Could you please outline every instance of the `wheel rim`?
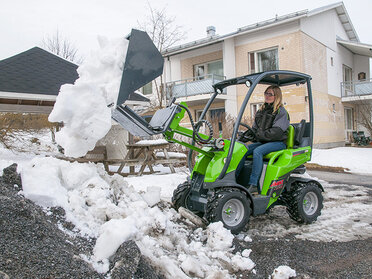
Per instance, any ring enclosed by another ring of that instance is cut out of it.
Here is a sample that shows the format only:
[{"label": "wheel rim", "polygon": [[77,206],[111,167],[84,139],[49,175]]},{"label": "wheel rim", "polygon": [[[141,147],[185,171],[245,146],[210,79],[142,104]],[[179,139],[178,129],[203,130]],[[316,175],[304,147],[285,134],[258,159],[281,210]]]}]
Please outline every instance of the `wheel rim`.
[{"label": "wheel rim", "polygon": [[306,215],[313,215],[316,211],[318,207],[318,199],[317,195],[313,192],[309,192],[304,196],[303,203],[303,209]]},{"label": "wheel rim", "polygon": [[229,199],[224,205],[222,211],[222,219],[225,224],[231,227],[237,226],[243,220],[244,216],[244,206],[242,202],[240,200],[236,199]]}]

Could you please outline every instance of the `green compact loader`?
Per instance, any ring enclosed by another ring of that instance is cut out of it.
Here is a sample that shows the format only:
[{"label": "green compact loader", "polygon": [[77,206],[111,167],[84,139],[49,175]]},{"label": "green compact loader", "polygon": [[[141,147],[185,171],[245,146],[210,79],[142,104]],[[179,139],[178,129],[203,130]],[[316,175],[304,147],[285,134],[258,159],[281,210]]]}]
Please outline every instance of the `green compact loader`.
[{"label": "green compact loader", "polygon": [[[172,199],[173,206],[177,209],[182,209],[206,222],[221,222],[234,233],[240,232],[248,224],[250,217],[263,214],[276,205],[285,205],[290,218],[300,223],[313,223],[321,213],[324,189],[318,181],[300,176],[306,171],[304,164],[311,160],[313,136],[313,107],[310,75],[297,72],[280,70],[262,72],[221,81],[213,85],[214,91],[206,105],[198,121],[194,122],[186,103],[176,104],[174,98],[166,108],[158,110],[148,122],[123,103],[127,100],[130,94],[162,74],[164,59],[145,32],[133,29],[129,37],[129,44],[117,103],[112,117],[134,136],[149,136],[162,134],[167,141],[180,144],[190,149],[189,159],[190,177],[175,189]],[[248,183],[252,167],[252,158],[246,156],[247,146],[239,140],[244,136],[244,131],[238,131],[241,125],[246,131],[251,130],[250,126],[241,122],[248,102],[256,86],[261,84],[279,86],[284,90],[302,85],[307,91],[308,121],[304,119],[298,123],[290,125],[288,130],[287,149],[267,154],[264,158],[264,165],[257,190],[249,189]],[[213,138],[212,125],[204,118],[218,94],[224,94],[225,88],[242,84],[249,87],[237,116],[231,139]],[[191,122],[192,129],[186,128],[180,124],[186,112]],[[191,168],[191,154],[194,150],[197,154],[195,165]],[[174,135],[180,135],[192,139],[191,143],[180,139]],[[203,125],[209,133],[203,134],[198,131]]]}]

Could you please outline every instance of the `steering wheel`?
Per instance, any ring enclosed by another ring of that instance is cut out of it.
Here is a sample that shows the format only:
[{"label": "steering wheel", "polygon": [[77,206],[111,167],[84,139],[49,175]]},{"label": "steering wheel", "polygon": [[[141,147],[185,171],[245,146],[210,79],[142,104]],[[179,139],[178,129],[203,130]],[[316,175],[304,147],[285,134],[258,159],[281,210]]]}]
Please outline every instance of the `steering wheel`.
[{"label": "steering wheel", "polygon": [[245,142],[254,140],[256,136],[254,130],[248,125],[244,123],[241,122],[238,124],[246,128],[247,130],[243,132],[237,132],[239,133],[238,140],[241,141]]}]

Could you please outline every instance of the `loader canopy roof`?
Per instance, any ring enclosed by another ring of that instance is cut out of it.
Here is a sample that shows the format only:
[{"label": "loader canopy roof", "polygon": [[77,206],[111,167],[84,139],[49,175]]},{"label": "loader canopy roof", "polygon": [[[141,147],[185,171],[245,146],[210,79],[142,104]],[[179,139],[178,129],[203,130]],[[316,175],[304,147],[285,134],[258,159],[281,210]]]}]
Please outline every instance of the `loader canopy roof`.
[{"label": "loader canopy roof", "polygon": [[291,71],[278,70],[272,71],[262,72],[230,79],[222,81],[213,85],[214,88],[222,91],[223,88],[233,85],[243,84],[247,84],[251,85],[255,82],[262,84],[284,86],[295,84],[302,84],[306,83],[306,81],[311,79],[310,76],[302,73]]}]

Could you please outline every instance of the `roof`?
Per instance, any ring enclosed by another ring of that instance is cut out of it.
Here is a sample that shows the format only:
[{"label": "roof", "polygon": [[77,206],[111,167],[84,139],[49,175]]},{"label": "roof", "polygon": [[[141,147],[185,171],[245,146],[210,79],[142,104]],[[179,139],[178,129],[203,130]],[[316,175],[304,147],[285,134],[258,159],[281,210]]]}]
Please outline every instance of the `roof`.
[{"label": "roof", "polygon": [[311,16],[328,10],[335,9],[337,14],[344,29],[350,41],[352,41],[359,42],[359,38],[354,28],[349,16],[343,3],[344,2],[339,2],[332,4],[315,9],[309,12],[308,15]]},{"label": "roof", "polygon": [[238,28],[237,31],[228,34],[222,35],[216,35],[205,38],[167,49],[162,52],[163,56],[173,55],[190,50],[197,48],[214,44],[221,42],[229,38],[268,28],[277,25],[285,23],[294,21],[304,17],[309,17],[329,10],[336,9],[337,14],[348,36],[350,41],[354,41],[359,42],[358,36],[352,24],[345,7],[342,1],[337,3],[321,7],[310,11],[304,10],[292,13],[282,16],[278,16],[274,18],[267,20],[255,23],[244,27]]},{"label": "roof", "polygon": [[0,61],[0,91],[5,92],[13,92],[50,95],[58,95],[60,86],[67,83],[73,84],[78,77],[77,68],[79,66],[62,58],[38,47],[34,47],[26,51],[6,59]]},{"label": "roof", "polygon": [[140,93],[136,92],[134,92],[130,94],[128,100],[126,101],[139,102],[149,102],[151,101]]},{"label": "roof", "polygon": [[372,45],[360,43],[358,42],[353,42],[347,41],[337,38],[337,43],[343,46],[352,52],[352,53],[364,56],[371,57],[372,57]]}]

